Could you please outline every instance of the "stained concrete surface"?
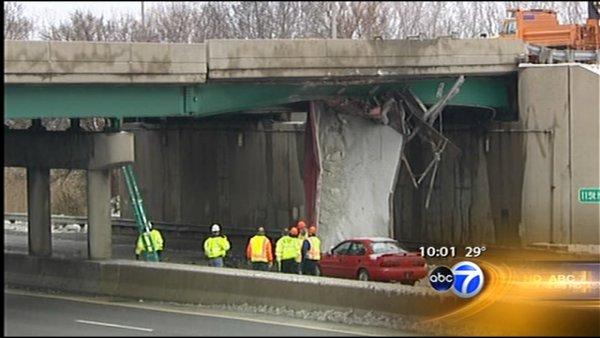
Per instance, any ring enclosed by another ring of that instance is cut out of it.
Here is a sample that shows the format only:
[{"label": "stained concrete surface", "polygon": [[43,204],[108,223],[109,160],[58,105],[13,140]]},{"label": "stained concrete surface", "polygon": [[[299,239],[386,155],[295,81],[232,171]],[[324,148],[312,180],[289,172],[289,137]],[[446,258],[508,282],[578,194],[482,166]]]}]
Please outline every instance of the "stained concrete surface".
[{"label": "stained concrete surface", "polygon": [[5,83],[203,83],[210,79],[228,80],[249,79],[325,77],[329,78],[350,77],[372,77],[411,75],[474,74],[505,73],[515,71],[519,59],[525,52],[524,43],[516,40],[486,39],[456,39],[440,38],[420,41],[414,40],[289,39],[285,40],[208,40],[201,44],[159,43],[144,43],[61,41],[5,41],[5,73]]},{"label": "stained concrete surface", "polygon": [[5,40],[4,47],[5,83],[198,83],[206,81],[206,44],[158,43],[89,42],[79,41],[15,41]]},{"label": "stained concrete surface", "polygon": [[[270,123],[258,120],[230,121],[185,122],[171,125],[130,124],[125,127],[135,135],[135,161],[133,165],[149,218],[158,221],[198,225],[209,225],[216,222],[224,226],[254,228],[262,225],[269,230],[280,230],[304,215],[304,192],[302,186],[301,164],[303,160],[304,126],[295,124]],[[122,217],[133,218],[128,192],[121,177],[115,177],[118,190],[122,203]]]}]

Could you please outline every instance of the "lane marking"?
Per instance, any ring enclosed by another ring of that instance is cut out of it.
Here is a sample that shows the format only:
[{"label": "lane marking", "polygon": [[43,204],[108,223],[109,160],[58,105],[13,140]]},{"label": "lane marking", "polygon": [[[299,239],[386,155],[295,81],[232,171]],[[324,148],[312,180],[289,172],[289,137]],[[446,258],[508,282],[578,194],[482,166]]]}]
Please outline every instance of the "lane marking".
[{"label": "lane marking", "polygon": [[75,320],[76,322],[86,324],[111,327],[126,329],[142,331],[149,332],[153,332],[154,330],[153,329],[138,327],[122,325],[109,323],[90,321],[77,319],[79,320]]},{"label": "lane marking", "polygon": [[[366,326],[364,331],[362,330],[353,331],[340,329],[319,327],[315,327],[314,324],[284,323],[269,320],[243,317],[234,314],[228,315],[211,313],[203,309],[197,309],[190,311],[167,308],[159,308],[158,305],[146,305],[119,303],[66,296],[42,294],[22,290],[12,289],[5,289],[5,293],[18,295],[66,300],[77,302],[89,303],[101,305],[126,307],[152,311],[173,313],[200,316],[228,319],[233,319],[243,321],[266,324],[320,331],[325,331],[346,334],[366,336],[382,336],[383,334],[364,332],[374,328]],[[417,333],[397,332],[389,336],[406,336],[408,335],[413,336]],[[291,320],[300,320],[292,317]],[[226,312],[227,311],[215,310],[214,311]],[[282,317],[284,320],[290,317]],[[380,329],[376,327],[374,329]]]}]

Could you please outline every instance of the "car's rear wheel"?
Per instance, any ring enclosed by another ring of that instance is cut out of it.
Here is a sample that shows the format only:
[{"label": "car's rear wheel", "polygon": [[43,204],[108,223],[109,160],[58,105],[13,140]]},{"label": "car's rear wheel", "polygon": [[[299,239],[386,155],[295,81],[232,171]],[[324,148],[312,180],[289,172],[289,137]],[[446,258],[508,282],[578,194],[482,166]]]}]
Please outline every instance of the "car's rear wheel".
[{"label": "car's rear wheel", "polygon": [[368,281],[370,280],[370,276],[367,270],[363,269],[360,269],[358,272],[357,276],[358,280],[364,281]]},{"label": "car's rear wheel", "polygon": [[414,286],[416,282],[417,281],[401,281],[401,284],[406,285]]}]

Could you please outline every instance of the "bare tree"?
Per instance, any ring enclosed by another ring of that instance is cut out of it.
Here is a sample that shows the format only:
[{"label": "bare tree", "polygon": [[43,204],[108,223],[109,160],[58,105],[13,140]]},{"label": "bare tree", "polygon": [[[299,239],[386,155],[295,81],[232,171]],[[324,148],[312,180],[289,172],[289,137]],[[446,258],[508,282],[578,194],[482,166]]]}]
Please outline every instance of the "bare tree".
[{"label": "bare tree", "polygon": [[105,41],[107,36],[107,26],[103,16],[96,16],[90,11],[85,12],[80,10],[77,10],[72,13],[67,21],[51,25],[43,30],[41,35],[44,40],[73,41]]},{"label": "bare tree", "polygon": [[172,2],[155,6],[150,9],[150,15],[149,20],[151,28],[156,32],[159,41],[166,42],[191,43],[196,30],[196,19],[200,14],[199,6],[197,3],[183,2]]},{"label": "bare tree", "polygon": [[13,40],[28,40],[34,30],[33,21],[25,16],[22,4],[14,2],[4,2],[4,39]]},{"label": "bare tree", "polygon": [[273,8],[268,2],[264,2],[240,1],[242,2],[237,2],[232,5],[233,18],[233,33],[236,38],[255,39],[270,39],[274,38],[274,23],[272,22],[273,14]]},{"label": "bare tree", "polygon": [[198,15],[194,17],[194,24],[195,28],[192,34],[192,42],[202,42],[207,39],[214,39],[233,38],[232,17],[230,10],[231,3],[215,2],[210,2],[201,6]]}]

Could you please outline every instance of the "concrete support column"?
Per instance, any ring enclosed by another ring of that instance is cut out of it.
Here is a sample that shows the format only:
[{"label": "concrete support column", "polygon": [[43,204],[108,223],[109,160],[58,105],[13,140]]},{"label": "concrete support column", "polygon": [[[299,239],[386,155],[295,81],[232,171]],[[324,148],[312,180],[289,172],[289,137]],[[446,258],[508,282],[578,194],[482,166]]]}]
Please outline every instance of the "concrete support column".
[{"label": "concrete support column", "polygon": [[88,211],[88,254],[90,259],[111,259],[111,249],[112,245],[111,236],[110,197],[110,174],[107,168],[102,170],[88,170],[87,175],[88,191],[87,189]]},{"label": "concrete support column", "polygon": [[27,189],[28,211],[28,234],[29,254],[37,256],[50,256],[52,251],[51,240],[51,230],[50,169],[37,167],[27,167]]}]

